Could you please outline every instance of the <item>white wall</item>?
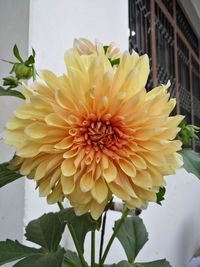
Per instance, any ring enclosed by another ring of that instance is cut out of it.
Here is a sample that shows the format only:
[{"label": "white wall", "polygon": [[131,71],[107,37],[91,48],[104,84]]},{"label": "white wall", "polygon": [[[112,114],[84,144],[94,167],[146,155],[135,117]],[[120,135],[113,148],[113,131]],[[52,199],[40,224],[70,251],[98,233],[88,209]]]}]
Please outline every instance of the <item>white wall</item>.
[{"label": "white wall", "polygon": [[[29,1],[25,0],[0,0],[0,58],[9,60],[13,59],[12,52],[12,48],[16,42],[19,47],[22,55],[26,58],[28,51],[28,34],[29,12]],[[21,179],[0,189],[0,240],[7,238],[22,240],[24,207],[24,180]],[[13,97],[0,97],[0,133],[3,130],[6,122],[12,115],[13,110],[21,101]],[[13,155],[14,151],[3,144],[1,139],[0,144],[0,163],[11,159]],[[12,65],[0,61],[0,85],[2,85],[2,78],[8,75]]]},{"label": "white wall", "polygon": [[[115,40],[123,50],[128,48],[128,5],[127,0],[61,0],[57,1],[53,0],[30,0],[29,46],[29,50],[34,47],[37,54],[37,69],[49,68],[58,74],[62,74],[65,68],[63,60],[63,55],[66,49],[72,46],[73,38],[82,36],[93,40],[97,39],[105,43]],[[193,175],[189,175],[182,169],[174,176],[167,177],[167,190],[166,199],[162,207],[152,204],[143,212],[142,216],[149,232],[150,241],[139,256],[138,260],[145,261],[166,257],[171,262],[173,267],[183,267],[186,262],[193,254],[198,247],[200,242],[200,233],[199,229],[200,221],[200,199],[199,195],[200,189],[200,183]],[[38,198],[38,192],[34,190],[35,183],[27,180],[25,184],[25,215],[24,219],[25,223],[33,219],[42,214],[46,210],[57,209],[57,206],[47,206],[45,199]],[[110,254],[108,257],[108,262],[118,261],[125,258],[124,252],[122,250],[118,241],[116,241],[113,246]],[[110,235],[114,219],[118,218],[120,214],[114,212],[110,212],[107,224],[108,231],[105,238],[107,240]],[[89,256],[89,237],[87,237],[86,252],[87,259]],[[72,247],[70,239],[68,239],[67,244]]]},{"label": "white wall", "polygon": [[[72,47],[74,38],[85,37],[95,41],[96,39],[106,44],[114,40],[118,43],[122,50],[128,49],[128,4],[126,0],[70,0],[61,0],[57,1],[53,0],[30,0],[30,16],[29,39],[29,51],[33,46],[36,51],[36,57],[37,69],[43,69],[48,68],[58,74],[65,73],[64,52],[68,49]],[[26,181],[25,190],[26,199],[25,218],[25,222],[27,222],[35,217],[36,213],[41,214],[43,211],[43,207],[48,208],[44,199],[38,199],[38,192],[34,192],[34,183],[30,181]],[[34,206],[38,208],[33,209],[33,198],[34,200]]]}]

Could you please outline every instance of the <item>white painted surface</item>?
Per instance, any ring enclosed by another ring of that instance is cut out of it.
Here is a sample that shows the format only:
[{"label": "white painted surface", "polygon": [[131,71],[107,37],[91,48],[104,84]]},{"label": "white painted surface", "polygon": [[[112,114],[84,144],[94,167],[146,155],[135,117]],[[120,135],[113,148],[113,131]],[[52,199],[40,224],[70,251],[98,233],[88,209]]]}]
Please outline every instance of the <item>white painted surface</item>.
[{"label": "white painted surface", "polygon": [[[37,69],[49,68],[58,74],[62,74],[65,69],[63,58],[64,51],[72,46],[73,38],[83,36],[92,40],[97,39],[105,43],[115,40],[123,50],[128,48],[128,38],[127,34],[128,22],[128,9],[126,0],[62,0],[58,1],[52,0],[31,0],[30,9],[29,48],[34,47],[37,54]],[[167,190],[166,199],[161,207],[155,204],[151,204],[148,209],[143,212],[142,216],[149,232],[149,242],[145,245],[144,249],[137,259],[141,261],[154,260],[160,258],[167,258],[171,263],[173,267],[183,267],[192,256],[200,244],[200,233],[199,229],[200,221],[200,199],[199,195],[200,189],[200,183],[193,175],[189,175],[182,169],[174,176],[167,177]],[[25,186],[25,223],[49,210],[56,210],[57,206],[47,206],[45,199],[38,198],[38,192],[34,190],[35,182],[27,180]],[[108,257],[108,262],[118,262],[126,257],[118,241],[115,242]],[[120,214],[110,211],[107,223],[107,233],[105,237],[105,244],[110,236],[114,220],[118,218]],[[89,258],[89,237],[88,235],[86,246],[86,257]],[[69,247],[73,247],[66,233],[67,238],[66,242]]]},{"label": "white painted surface", "polygon": [[[122,50],[128,49],[128,5],[126,0],[77,0],[73,1],[69,0],[62,0],[58,1],[52,0],[30,0],[30,16],[29,39],[29,51],[33,46],[36,51],[36,57],[37,69],[43,69],[47,68],[58,74],[64,73],[66,68],[64,62],[64,54],[66,50],[72,47],[74,38],[85,37],[93,41],[98,40],[106,44],[114,40],[118,43]],[[27,179],[25,187],[26,202],[25,213],[25,223],[26,223],[37,216],[37,214],[42,214],[45,209],[58,209],[54,206],[48,206],[45,200],[38,198],[38,192],[35,192],[34,187],[35,185],[33,181],[28,181]]]},{"label": "white painted surface", "polygon": [[[17,0],[19,1],[11,0],[0,0],[0,58],[9,60],[13,60],[12,49],[15,43],[17,43],[20,49],[22,56],[26,57],[28,50],[28,36],[29,0]],[[8,238],[22,240],[23,228],[24,204],[24,180],[21,179],[0,189],[0,240]],[[12,115],[14,109],[21,101],[13,97],[0,97],[0,133],[3,130],[6,122]],[[0,163],[11,159],[15,151],[3,144],[1,139],[0,144]],[[12,65],[0,61],[0,85],[2,85],[2,78],[8,75]]]}]

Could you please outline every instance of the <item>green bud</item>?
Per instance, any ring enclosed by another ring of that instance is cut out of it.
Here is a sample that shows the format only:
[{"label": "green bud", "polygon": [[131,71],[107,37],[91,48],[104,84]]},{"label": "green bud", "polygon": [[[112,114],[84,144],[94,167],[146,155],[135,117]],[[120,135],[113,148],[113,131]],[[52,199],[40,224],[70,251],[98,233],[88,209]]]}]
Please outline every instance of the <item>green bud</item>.
[{"label": "green bud", "polygon": [[5,86],[9,86],[9,88],[14,88],[18,86],[19,82],[17,78],[12,76],[9,76],[2,79],[4,80],[3,84]]},{"label": "green bud", "polygon": [[182,121],[179,126],[181,129],[177,136],[180,140],[182,140],[183,143],[187,145],[190,145],[192,140],[196,140],[200,138],[198,137],[197,133],[199,132],[200,128],[194,125],[188,124],[184,121]]},{"label": "green bud", "polygon": [[32,67],[27,66],[23,63],[16,63],[14,66],[14,71],[16,76],[19,80],[24,79],[29,79],[31,78],[33,74],[33,70]]}]

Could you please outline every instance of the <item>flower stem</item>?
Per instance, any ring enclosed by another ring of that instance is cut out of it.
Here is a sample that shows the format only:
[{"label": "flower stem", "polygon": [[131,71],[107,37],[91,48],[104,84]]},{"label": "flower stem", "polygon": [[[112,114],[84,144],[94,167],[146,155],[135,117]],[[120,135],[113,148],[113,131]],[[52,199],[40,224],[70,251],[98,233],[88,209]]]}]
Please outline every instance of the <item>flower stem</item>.
[{"label": "flower stem", "polygon": [[58,206],[60,210],[63,210],[64,208],[63,204],[61,202],[57,202]]},{"label": "flower stem", "polygon": [[82,267],[86,267],[87,266],[84,258],[83,253],[82,253],[78,243],[78,241],[75,234],[73,227],[70,223],[68,226],[68,227],[73,240],[75,246],[80,260],[82,265]]},{"label": "flower stem", "polygon": [[103,220],[101,232],[100,248],[99,255],[99,264],[101,261],[103,250],[104,239],[105,231],[106,221],[107,215],[107,211],[105,211],[103,218]]},{"label": "flower stem", "polygon": [[91,234],[91,267],[95,267],[95,231],[92,231]]},{"label": "flower stem", "polygon": [[107,245],[101,260],[100,262],[100,266],[103,266],[104,263],[109,251],[112,244],[120,228],[125,221],[126,218],[129,212],[129,209],[126,207],[123,211],[122,216],[113,233]]},{"label": "flower stem", "polygon": [[[77,251],[79,258],[81,262],[82,267],[87,267],[87,265],[84,258],[83,254],[81,250],[77,239],[72,225],[68,224],[68,228],[72,237],[73,241]],[[57,202],[58,205],[60,209],[61,210],[65,209],[64,208],[61,202]]]}]

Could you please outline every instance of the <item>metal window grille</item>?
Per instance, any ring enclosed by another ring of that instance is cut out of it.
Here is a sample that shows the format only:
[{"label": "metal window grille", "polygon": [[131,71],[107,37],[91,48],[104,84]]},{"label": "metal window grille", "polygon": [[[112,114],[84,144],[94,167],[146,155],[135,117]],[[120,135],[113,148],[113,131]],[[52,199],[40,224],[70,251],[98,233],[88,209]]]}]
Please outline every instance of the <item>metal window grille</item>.
[{"label": "metal window grille", "polygon": [[[146,53],[150,56],[151,71],[147,86],[148,90],[159,83],[166,83],[169,79],[171,82],[171,87],[170,92],[172,97],[176,97],[177,101],[177,108],[176,112],[185,115],[187,122],[200,126],[200,57],[199,53],[200,49],[199,37],[195,32],[183,10],[178,0],[129,0],[129,28],[130,32],[129,39],[129,45],[130,51],[135,50],[141,54]],[[196,141],[193,145],[196,150],[200,151],[200,142]]]}]

